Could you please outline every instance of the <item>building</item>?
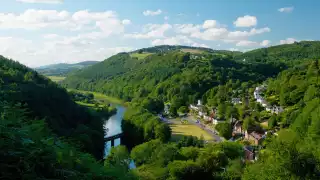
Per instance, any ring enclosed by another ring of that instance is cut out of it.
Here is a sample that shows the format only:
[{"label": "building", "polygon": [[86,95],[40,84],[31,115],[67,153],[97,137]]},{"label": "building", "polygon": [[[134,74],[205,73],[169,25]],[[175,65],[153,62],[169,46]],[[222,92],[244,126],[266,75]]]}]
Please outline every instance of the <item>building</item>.
[{"label": "building", "polygon": [[169,114],[170,112],[169,113],[170,105],[171,104],[165,104],[164,107],[164,112],[165,114]]},{"label": "building", "polygon": [[231,102],[234,104],[241,104],[242,102],[241,103],[241,98],[232,98]]},{"label": "building", "polygon": [[216,118],[212,118],[212,122],[214,125],[225,122],[225,120],[218,119]]},{"label": "building", "polygon": [[233,126],[233,134],[242,134],[244,132],[242,126],[242,122],[240,121],[236,121],[234,125]]},{"label": "building", "polygon": [[251,146],[245,146],[243,147],[244,153],[244,159],[247,161],[253,161],[257,160],[256,153],[255,154],[255,149]]},{"label": "building", "polygon": [[245,139],[249,141],[254,143],[256,145],[260,145],[265,138],[265,134],[263,133],[261,133],[254,131],[250,133],[247,130],[245,133]]}]

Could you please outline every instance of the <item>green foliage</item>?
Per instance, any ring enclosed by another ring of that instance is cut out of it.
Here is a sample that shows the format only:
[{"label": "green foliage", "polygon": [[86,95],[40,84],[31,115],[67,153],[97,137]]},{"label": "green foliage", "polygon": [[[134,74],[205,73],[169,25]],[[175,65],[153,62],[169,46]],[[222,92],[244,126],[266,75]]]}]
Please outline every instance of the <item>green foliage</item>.
[{"label": "green foliage", "polygon": [[232,128],[230,123],[226,122],[222,123],[220,123],[215,126],[215,129],[219,132],[219,136],[220,135],[226,139],[230,139],[232,136]]},{"label": "green foliage", "polygon": [[129,168],[130,160],[131,162],[130,155],[126,147],[119,145],[121,146],[113,147],[112,146],[111,150],[104,163],[106,167],[117,167],[118,169],[122,169],[124,174],[125,173],[128,172]]},{"label": "green foliage", "polygon": [[101,158],[103,155],[104,145],[104,138],[103,122],[100,117],[93,114],[86,108],[78,106],[70,97],[66,91],[50,80],[40,75],[36,72],[18,63],[0,56],[0,77],[1,81],[0,96],[0,101],[6,101],[12,104],[21,103],[29,112],[27,115],[30,120],[37,119],[45,119],[47,123],[54,133],[73,139],[74,143],[78,143],[82,150],[92,153],[97,158]]},{"label": "green foliage", "polygon": [[110,166],[104,167],[100,164],[89,154],[81,152],[80,150],[73,145],[69,143],[67,139],[59,138],[50,131],[44,120],[31,120],[26,115],[28,111],[24,109],[21,105],[12,106],[6,103],[0,102],[0,135],[1,139],[0,144],[0,160],[1,179],[13,180],[20,179],[76,179],[122,179],[136,179],[133,175],[127,171],[123,171],[119,168],[115,166]]},{"label": "green foliage", "polygon": [[178,112],[185,113],[189,112],[188,111],[188,108],[185,106],[181,106],[178,110]]},{"label": "green foliage", "polygon": [[137,145],[150,140],[155,139],[159,139],[164,142],[167,142],[171,137],[171,130],[168,124],[161,122],[160,118],[149,112],[145,109],[141,107],[134,107],[130,106],[125,113],[122,123],[122,129],[124,133],[123,144],[127,146],[129,150],[130,149]]}]

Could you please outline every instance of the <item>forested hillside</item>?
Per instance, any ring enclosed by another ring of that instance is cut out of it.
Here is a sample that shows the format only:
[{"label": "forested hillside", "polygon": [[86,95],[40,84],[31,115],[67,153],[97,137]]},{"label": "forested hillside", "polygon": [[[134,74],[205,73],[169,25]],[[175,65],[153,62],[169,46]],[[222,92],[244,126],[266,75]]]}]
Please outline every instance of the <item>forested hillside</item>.
[{"label": "forested hillside", "polygon": [[73,64],[62,63],[43,66],[35,68],[35,70],[41,74],[48,76],[65,76],[69,73],[73,71],[75,71],[98,63],[98,61],[86,61],[82,62]]},{"label": "forested hillside", "polygon": [[80,146],[85,150],[93,154],[97,157],[101,158],[103,153],[103,135],[102,122],[99,117],[95,116],[86,109],[77,105],[69,96],[65,89],[61,88],[55,83],[34,71],[18,63],[0,56],[0,101],[5,101],[11,104],[16,104],[18,103],[28,110],[27,116],[31,119],[45,119],[52,130],[59,135],[68,137],[80,142]]},{"label": "forested hillside", "polygon": [[281,62],[291,66],[296,65],[304,61],[313,59],[320,58],[320,41],[299,41],[301,42],[296,42],[292,44],[288,44],[273,46],[271,47],[258,49],[247,52],[236,56],[235,59],[241,61],[245,60],[247,62],[268,62],[279,63]]},{"label": "forested hillside", "polygon": [[283,72],[274,80],[269,80],[267,92],[267,96],[276,96],[277,102],[286,107],[285,112],[279,116],[277,123],[284,127],[289,127],[289,129],[282,129],[277,137],[269,139],[265,150],[262,150],[259,160],[246,168],[243,179],[256,179],[257,176],[261,179],[319,179],[320,175],[320,102],[320,68],[318,60],[311,60],[311,63],[298,66],[287,70]]},{"label": "forested hillside", "polygon": [[[104,166],[95,159],[102,159],[104,147],[104,136],[103,123],[99,113],[77,105],[69,96],[66,90],[34,71],[16,62],[0,56],[0,135],[1,139],[0,144],[0,179],[107,179],[135,179],[135,176],[128,171],[128,167],[118,162],[106,160]],[[105,117],[111,116],[110,112],[102,111]]]},{"label": "forested hillside", "polygon": [[276,65],[259,63],[249,64],[241,62],[237,62],[233,60],[232,52],[225,51],[213,52],[208,51],[191,53],[177,50],[167,52],[152,54],[142,59],[135,58],[131,53],[121,53],[110,58],[100,63],[68,76],[62,83],[65,87],[75,88],[98,91],[113,96],[129,101],[142,97],[151,96],[159,99],[164,102],[177,101],[178,98],[182,106],[193,102],[212,87],[223,84],[230,80],[243,82],[248,81],[253,81],[257,82],[262,81],[269,77],[276,75],[283,67],[281,64]]}]

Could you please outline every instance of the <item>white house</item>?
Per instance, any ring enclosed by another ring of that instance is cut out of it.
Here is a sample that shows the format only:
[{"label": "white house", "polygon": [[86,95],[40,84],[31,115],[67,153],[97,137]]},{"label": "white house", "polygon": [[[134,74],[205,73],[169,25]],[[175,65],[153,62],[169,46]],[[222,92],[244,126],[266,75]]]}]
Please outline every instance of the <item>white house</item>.
[{"label": "white house", "polygon": [[232,98],[232,101],[230,101],[234,104],[241,104],[242,103],[240,98]]},{"label": "white house", "polygon": [[224,120],[221,120],[214,118],[213,117],[212,122],[214,125],[225,122]]}]

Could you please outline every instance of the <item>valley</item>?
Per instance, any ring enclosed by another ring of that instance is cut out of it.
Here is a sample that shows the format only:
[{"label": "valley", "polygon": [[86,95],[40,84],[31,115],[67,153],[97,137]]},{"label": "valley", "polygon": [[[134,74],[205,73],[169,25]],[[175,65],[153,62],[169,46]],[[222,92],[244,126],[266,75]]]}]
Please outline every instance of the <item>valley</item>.
[{"label": "valley", "polygon": [[[104,157],[105,167],[124,170],[117,177],[150,179],[177,176],[170,171],[179,171],[184,178],[188,173],[184,170],[192,167],[197,170],[190,172],[190,177],[195,177],[198,172],[207,179],[218,178],[227,179],[230,175],[238,179],[250,179],[258,174],[264,174],[274,168],[283,169],[280,174],[272,173],[270,177],[275,178],[289,173],[291,177],[315,177],[318,170],[315,165],[318,161],[318,139],[320,84],[319,77],[319,61],[314,59],[300,61],[301,55],[307,58],[316,56],[320,58],[320,52],[314,50],[312,55],[302,53],[294,59],[290,52],[290,59],[277,62],[273,59],[273,51],[289,51],[287,44],[283,49],[270,47],[270,57],[263,62],[253,60],[257,53],[266,53],[258,51],[244,53],[172,46],[161,46],[146,48],[131,53],[120,53],[92,66],[70,72],[64,77],[48,76],[52,81],[32,70],[5,59],[1,60],[3,71],[9,72],[8,66],[22,73],[16,77],[7,73],[2,73],[1,102],[8,101],[12,103],[25,103],[34,115],[27,118],[40,117],[50,118],[46,122],[54,132],[48,136],[68,137],[83,147],[71,152],[93,154],[98,160]],[[290,147],[290,153],[304,155],[298,160],[315,169],[292,166],[294,170],[304,168],[305,172],[301,174],[295,174],[282,163],[295,163],[295,159],[284,151]],[[318,46],[319,42],[301,42],[289,46],[293,48],[309,46]],[[111,141],[105,143],[102,139],[121,133],[121,139],[115,139],[113,148]],[[19,87],[9,86],[12,81],[18,83]],[[101,166],[93,161],[90,167]],[[78,122],[67,122],[75,117]],[[305,157],[315,160],[308,163]],[[101,169],[100,173],[105,175],[106,171]],[[272,166],[265,162],[275,162]],[[123,163],[117,162],[119,157]],[[242,61],[244,57],[249,60]],[[309,150],[303,149],[310,146]],[[42,87],[48,87],[50,91]],[[63,155],[69,158],[73,156]],[[69,143],[62,141],[58,143]],[[211,163],[217,161],[216,165]]]}]

